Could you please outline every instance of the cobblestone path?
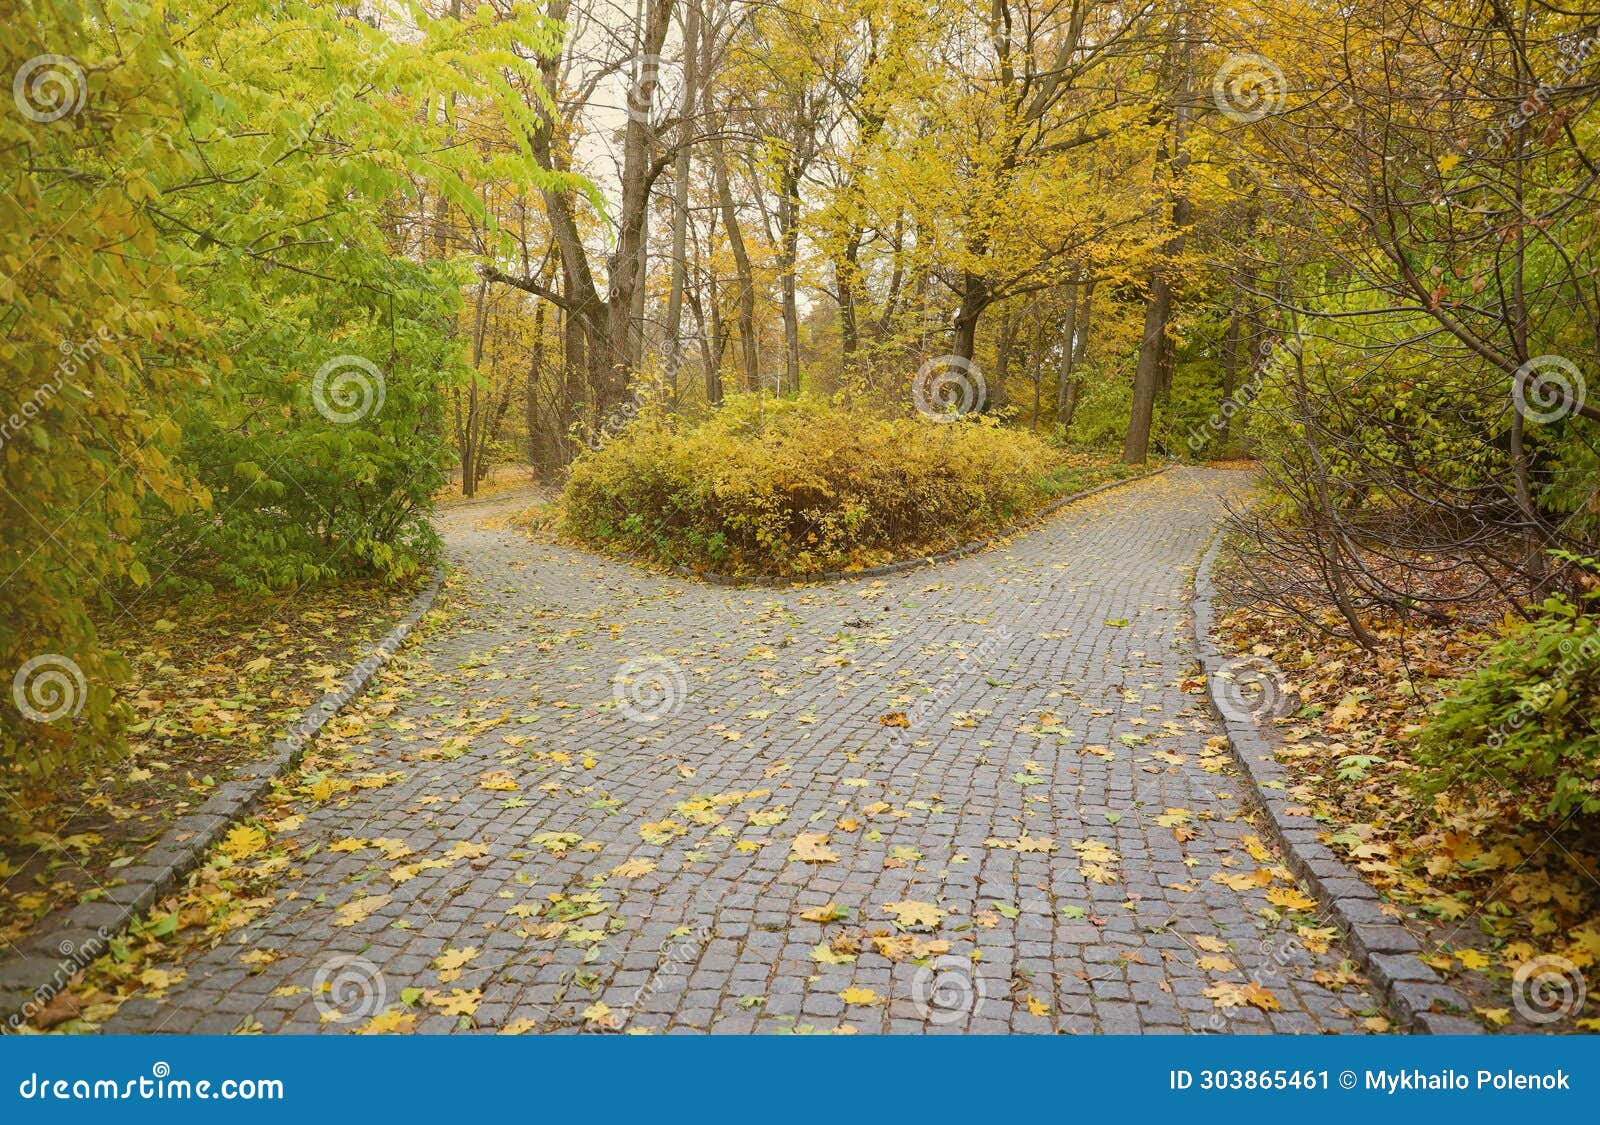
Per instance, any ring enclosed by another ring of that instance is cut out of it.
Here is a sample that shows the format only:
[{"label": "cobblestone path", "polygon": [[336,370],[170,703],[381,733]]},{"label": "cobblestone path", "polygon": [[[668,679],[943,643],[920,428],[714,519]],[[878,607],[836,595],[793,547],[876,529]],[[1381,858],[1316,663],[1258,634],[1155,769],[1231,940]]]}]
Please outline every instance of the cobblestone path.
[{"label": "cobblestone path", "polygon": [[440,599],[448,617],[416,646],[403,699],[349,739],[357,772],[391,775],[390,784],[307,807],[294,830],[296,876],[250,926],[186,962],[186,976],[160,999],[134,998],[106,1025],[109,1031],[347,1030],[392,1020],[421,1031],[519,1030],[1019,1032],[1358,1031],[1374,1009],[1337,939],[1295,911],[1293,886],[1258,839],[1197,681],[1186,601],[1190,573],[1241,474],[1181,468],[1071,505],[1010,542],[957,562],[878,579],[796,589],[726,588],[658,576],[506,527],[507,502],[449,511],[443,523],[458,574]]}]

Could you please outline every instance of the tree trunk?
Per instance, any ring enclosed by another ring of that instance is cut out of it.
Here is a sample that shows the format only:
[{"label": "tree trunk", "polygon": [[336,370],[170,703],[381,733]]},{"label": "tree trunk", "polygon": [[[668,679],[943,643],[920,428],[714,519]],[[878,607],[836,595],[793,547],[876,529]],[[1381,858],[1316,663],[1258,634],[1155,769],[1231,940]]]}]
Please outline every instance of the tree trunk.
[{"label": "tree trunk", "polygon": [[[1186,191],[1175,186],[1172,204],[1172,234],[1161,248],[1152,267],[1144,327],[1135,371],[1132,408],[1123,452],[1124,463],[1142,463],[1147,461],[1155,400],[1161,388],[1164,361],[1168,356],[1167,330],[1171,317],[1173,296],[1169,278],[1170,265],[1183,250],[1191,206]],[[1177,56],[1176,94],[1170,160],[1164,138],[1157,155],[1157,168],[1166,165],[1170,176],[1177,179],[1187,166],[1188,158],[1184,148],[1189,80],[1189,37],[1184,12],[1180,12],[1174,23],[1175,42],[1168,45],[1169,56]]]},{"label": "tree trunk", "polygon": [[711,143],[714,178],[723,220],[735,264],[738,285],[739,323],[743,382],[746,391],[759,390],[759,354],[756,333],[755,298],[753,273],[736,210],[721,142],[719,138]]},{"label": "tree trunk", "polygon": [[678,370],[681,366],[683,348],[681,330],[684,291],[687,281],[687,257],[686,252],[692,148],[699,81],[699,54],[700,0],[689,0],[685,7],[683,60],[685,88],[678,150],[675,154],[672,219],[672,255],[670,283],[665,329],[670,400],[676,402]]},{"label": "tree trunk", "polygon": [[969,272],[965,274],[961,304],[955,317],[952,344],[952,354],[959,359],[970,362],[974,357],[976,332],[979,319],[991,300],[986,279]]},{"label": "tree trunk", "polygon": [[629,99],[628,121],[624,131],[617,247],[608,264],[607,338],[610,373],[596,407],[600,414],[625,397],[627,379],[637,353],[638,329],[636,301],[644,282],[651,162],[655,137],[648,117],[655,101],[656,81],[651,67],[660,56],[668,29],[674,0],[649,0],[643,18],[641,47],[643,63]]}]

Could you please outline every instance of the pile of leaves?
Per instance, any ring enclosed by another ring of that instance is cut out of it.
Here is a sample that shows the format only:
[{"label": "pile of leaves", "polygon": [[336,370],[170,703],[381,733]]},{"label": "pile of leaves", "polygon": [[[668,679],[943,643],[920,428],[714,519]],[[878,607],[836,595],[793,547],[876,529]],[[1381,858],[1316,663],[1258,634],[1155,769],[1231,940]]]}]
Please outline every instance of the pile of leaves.
[{"label": "pile of leaves", "polygon": [[102,629],[107,644],[137,650],[117,697],[129,732],[126,746],[97,759],[72,758],[42,772],[15,767],[0,775],[0,790],[6,798],[0,819],[0,939],[15,944],[58,911],[99,898],[158,840],[172,820],[198,807],[241,766],[263,756],[274,738],[321,694],[336,687],[373,638],[386,632],[414,591],[371,581],[301,592],[292,597],[250,597],[234,593],[175,603],[149,599]]},{"label": "pile of leaves", "polygon": [[775,401],[745,397],[731,399],[699,424],[668,416],[643,415],[612,440],[575,461],[563,497],[564,530],[583,541],[631,552],[661,563],[722,573],[798,575],[864,567],[950,549],[998,530],[1060,495],[1128,473],[1126,466],[1062,454],[1033,435],[977,420],[941,423],[924,419],[876,417],[809,398]]},{"label": "pile of leaves", "polygon": [[[1289,794],[1327,829],[1322,839],[1386,896],[1388,907],[1424,944],[1423,960],[1448,977],[1473,1001],[1479,1018],[1491,1028],[1524,1023],[1511,1000],[1515,976],[1546,957],[1561,957],[1585,976],[1591,995],[1600,983],[1600,871],[1591,834],[1578,822],[1546,819],[1544,800],[1531,809],[1525,783],[1487,784],[1489,773],[1461,768],[1439,774],[1442,731],[1427,733],[1451,695],[1503,657],[1523,626],[1507,621],[1495,632],[1470,625],[1375,619],[1369,623],[1381,643],[1370,652],[1343,638],[1331,607],[1317,629],[1317,611],[1301,605],[1302,616],[1265,612],[1259,603],[1232,611],[1220,624],[1221,641],[1282,672],[1276,693],[1295,713],[1277,720],[1280,757],[1296,777]],[[1524,1025],[1523,1030],[1600,1030],[1593,1003],[1556,1025]],[[1253,560],[1235,558],[1229,569],[1259,571]],[[1246,582],[1226,576],[1222,585],[1238,591]]]}]

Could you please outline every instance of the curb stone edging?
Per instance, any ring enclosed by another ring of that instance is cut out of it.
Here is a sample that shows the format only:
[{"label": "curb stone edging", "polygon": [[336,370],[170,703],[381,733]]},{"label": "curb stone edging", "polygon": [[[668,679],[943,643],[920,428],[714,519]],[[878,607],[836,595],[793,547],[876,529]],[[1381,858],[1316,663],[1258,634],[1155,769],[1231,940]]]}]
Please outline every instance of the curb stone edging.
[{"label": "curb stone edging", "polygon": [[1192,607],[1195,638],[1207,686],[1207,699],[1223,725],[1232,754],[1250,784],[1249,799],[1265,814],[1268,830],[1281,849],[1292,872],[1310,886],[1325,906],[1325,917],[1339,928],[1384,1003],[1403,1028],[1422,1034],[1484,1034],[1481,1026],[1469,1017],[1471,1004],[1418,957],[1423,948],[1412,934],[1381,909],[1381,895],[1319,840],[1324,827],[1311,817],[1291,813],[1287,787],[1293,778],[1276,756],[1276,739],[1247,717],[1231,715],[1220,697],[1229,659],[1210,634],[1216,618],[1214,568],[1225,537],[1220,527],[1196,570]]},{"label": "curb stone edging", "polygon": [[217,788],[204,803],[171,823],[158,841],[121,874],[123,882],[98,899],[76,904],[52,930],[30,935],[19,945],[20,955],[0,961],[0,1033],[18,1031],[34,1011],[61,993],[73,976],[105,952],[113,938],[189,874],[235,820],[249,811],[271,789],[272,781],[298,764],[310,739],[365,688],[431,608],[444,582],[445,567],[438,567],[427,587],[414,597],[400,619],[367,656],[351,669],[339,686],[318,699],[273,741],[266,758],[246,764],[234,779]]},{"label": "curb stone edging", "polygon": [[1040,522],[1061,508],[1104,491],[1157,477],[1175,465],[1170,461],[1154,469],[1132,476],[1106,482],[1078,492],[1059,497],[1021,519],[996,531],[984,539],[972,541],[939,553],[907,559],[858,570],[834,570],[802,575],[765,575],[733,576],[707,572],[698,572],[686,567],[673,567],[667,572],[673,576],[725,587],[768,587],[801,586],[846,580],[867,579],[896,574],[965,557],[986,549]]}]

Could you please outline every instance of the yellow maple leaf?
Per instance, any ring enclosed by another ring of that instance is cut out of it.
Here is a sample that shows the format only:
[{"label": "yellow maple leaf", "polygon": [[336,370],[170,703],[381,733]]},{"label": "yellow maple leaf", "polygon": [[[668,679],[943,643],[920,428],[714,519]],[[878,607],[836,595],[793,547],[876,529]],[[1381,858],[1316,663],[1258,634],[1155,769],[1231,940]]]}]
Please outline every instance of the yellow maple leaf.
[{"label": "yellow maple leaf", "polygon": [[574,846],[582,841],[582,837],[578,833],[549,831],[536,834],[530,839],[530,843],[546,850],[558,856],[563,855]]},{"label": "yellow maple leaf", "polygon": [[1213,875],[1211,881],[1224,885],[1235,891],[1244,891],[1268,886],[1272,882],[1273,876],[1270,870],[1263,868],[1248,874],[1225,874],[1220,872]]},{"label": "yellow maple leaf", "polygon": [[476,947],[471,946],[460,948],[447,948],[431,962],[434,969],[444,971],[460,969],[478,956],[480,950]]},{"label": "yellow maple leaf", "polygon": [[656,864],[652,861],[645,859],[632,859],[624,862],[611,869],[610,875],[620,878],[634,878],[648,874],[656,870]]},{"label": "yellow maple leaf", "polygon": [[398,1009],[389,1009],[374,1016],[357,1030],[356,1034],[401,1034],[414,1031],[419,1018],[413,1014],[406,1013]]},{"label": "yellow maple leaf", "polygon": [[620,1019],[615,1015],[607,1004],[598,1001],[584,1008],[582,1016],[586,1023],[596,1028],[614,1030],[620,1027]]},{"label": "yellow maple leaf", "polygon": [[1315,908],[1316,904],[1315,900],[1294,888],[1278,887],[1271,887],[1266,892],[1265,896],[1268,902],[1287,910],[1296,911],[1306,911]]},{"label": "yellow maple leaf", "polygon": [[799,914],[803,920],[820,923],[826,923],[839,920],[845,917],[847,912],[836,903],[831,901],[823,905],[804,910]]},{"label": "yellow maple leaf", "polygon": [[1228,951],[1228,942],[1214,936],[1202,935],[1194,938],[1193,942],[1198,948],[1211,953],[1222,953]]},{"label": "yellow maple leaf", "polygon": [[402,838],[376,838],[369,842],[371,846],[381,849],[388,860],[398,860],[412,854],[412,849]]},{"label": "yellow maple leaf", "polygon": [[267,843],[266,835],[262,830],[254,826],[241,824],[232,828],[220,846],[223,853],[236,860],[242,860],[263,850]]},{"label": "yellow maple leaf", "polygon": [[883,998],[872,989],[856,986],[850,986],[839,993],[840,998],[848,1005],[863,1006],[876,1006],[883,1003]]},{"label": "yellow maple leaf", "polygon": [[943,920],[944,912],[933,903],[910,900],[885,904],[883,909],[888,913],[895,916],[897,927],[903,930],[920,929],[936,929]]},{"label": "yellow maple leaf", "polygon": [[639,830],[642,837],[646,842],[657,845],[665,845],[676,837],[687,833],[687,829],[673,821],[666,821],[646,823],[640,826]]},{"label": "yellow maple leaf", "polygon": [[850,963],[856,960],[855,955],[833,949],[828,942],[821,942],[811,950],[810,955],[813,960],[821,964],[836,965]]},{"label": "yellow maple leaf", "polygon": [[508,771],[501,770],[488,772],[479,775],[479,788],[489,791],[497,791],[514,792],[519,791],[520,786]]},{"label": "yellow maple leaf", "polygon": [[1211,955],[1199,957],[1196,963],[1197,967],[1205,971],[1226,972],[1234,970],[1236,966],[1232,960],[1224,956]]},{"label": "yellow maple leaf", "polygon": [[442,996],[435,990],[427,990],[423,996],[443,1015],[468,1016],[474,1014],[482,998],[481,989],[465,990],[457,988],[452,990],[448,996]]},{"label": "yellow maple leaf", "polygon": [[827,836],[822,833],[800,833],[791,845],[791,856],[804,862],[821,864],[835,862],[840,858],[837,852],[827,847]]},{"label": "yellow maple leaf", "polygon": [[334,925],[344,927],[353,926],[365,920],[372,914],[386,905],[392,900],[389,894],[359,898],[346,903],[337,908],[335,912]]}]

